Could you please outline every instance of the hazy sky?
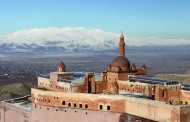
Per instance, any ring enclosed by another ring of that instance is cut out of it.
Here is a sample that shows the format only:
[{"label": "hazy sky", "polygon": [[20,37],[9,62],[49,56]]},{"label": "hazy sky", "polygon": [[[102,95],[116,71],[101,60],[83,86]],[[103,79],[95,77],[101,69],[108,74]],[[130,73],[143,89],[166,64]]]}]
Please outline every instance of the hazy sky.
[{"label": "hazy sky", "polygon": [[6,34],[14,32],[22,29],[41,28],[56,27],[60,28],[67,27],[76,27],[97,28],[112,32],[120,33],[121,29],[125,34],[132,36],[140,36],[144,37],[149,36],[155,36],[167,38],[183,38],[190,39],[190,0],[0,0],[0,34]]}]

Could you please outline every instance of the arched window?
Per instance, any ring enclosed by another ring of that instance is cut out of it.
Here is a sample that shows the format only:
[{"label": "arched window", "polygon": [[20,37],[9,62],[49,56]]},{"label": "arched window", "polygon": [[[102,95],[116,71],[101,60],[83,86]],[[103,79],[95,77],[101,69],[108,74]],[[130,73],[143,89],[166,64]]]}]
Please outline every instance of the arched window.
[{"label": "arched window", "polygon": [[181,101],[181,106],[183,103],[183,101]]},{"label": "arched window", "polygon": [[99,110],[103,110],[103,105],[99,105]]}]

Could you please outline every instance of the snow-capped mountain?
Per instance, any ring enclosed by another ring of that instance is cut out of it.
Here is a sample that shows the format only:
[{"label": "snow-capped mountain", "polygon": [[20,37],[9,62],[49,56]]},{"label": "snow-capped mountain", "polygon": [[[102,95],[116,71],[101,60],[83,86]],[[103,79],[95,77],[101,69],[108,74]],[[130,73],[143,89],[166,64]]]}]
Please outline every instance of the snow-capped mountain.
[{"label": "snow-capped mountain", "polygon": [[[65,52],[86,52],[97,51],[97,52],[105,50],[113,50],[117,49],[118,45],[119,36],[120,34],[109,32],[104,31],[99,29],[89,29],[81,27],[73,28],[66,27],[64,28],[37,28],[33,29],[23,30],[10,34],[4,35],[0,35],[0,52],[2,53],[21,52],[58,52],[56,51]],[[125,35],[125,41],[127,46],[164,46],[171,45],[169,46],[184,45],[190,45],[190,40],[180,39],[163,39],[156,37],[149,37],[145,38],[131,37]]]},{"label": "snow-capped mountain", "polygon": [[103,50],[101,49],[108,50],[114,48],[117,44],[118,36],[120,35],[113,33],[107,32],[97,29],[76,28],[64,28],[60,29],[56,28],[48,28],[46,29],[36,29],[24,30],[16,32],[11,34],[5,35],[0,36],[0,51],[3,52],[27,52],[44,51],[48,51],[52,52],[55,51],[74,52],[82,51],[98,51]]}]

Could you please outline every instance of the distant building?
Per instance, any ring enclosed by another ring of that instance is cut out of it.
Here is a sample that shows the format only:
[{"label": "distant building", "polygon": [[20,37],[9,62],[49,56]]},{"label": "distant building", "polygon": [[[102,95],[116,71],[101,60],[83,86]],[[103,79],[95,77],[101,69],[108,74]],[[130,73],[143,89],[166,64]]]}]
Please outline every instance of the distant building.
[{"label": "distant building", "polygon": [[49,77],[38,77],[38,88],[32,88],[30,97],[25,97],[1,102],[1,114],[0,118],[1,122],[47,122],[58,122],[62,121],[67,122],[129,122],[152,122],[156,121],[165,122],[190,122],[190,85],[184,84],[177,81],[158,79],[146,77],[147,73],[147,68],[144,63],[141,68],[136,68],[135,64],[131,65],[125,54],[125,45],[123,33],[122,35],[121,33],[119,43],[119,55],[114,58],[111,65],[109,63],[107,70],[100,75],[96,73],[70,72],[66,72],[66,65],[62,62],[59,64],[57,72],[51,72]]}]

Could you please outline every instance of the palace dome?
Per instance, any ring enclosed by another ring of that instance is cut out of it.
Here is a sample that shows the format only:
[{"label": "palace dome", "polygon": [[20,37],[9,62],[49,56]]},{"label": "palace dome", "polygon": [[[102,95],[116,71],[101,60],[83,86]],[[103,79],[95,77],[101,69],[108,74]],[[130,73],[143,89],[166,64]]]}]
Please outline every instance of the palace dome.
[{"label": "palace dome", "polygon": [[125,67],[130,68],[130,63],[126,57],[122,56],[118,56],[114,58],[112,62],[112,65],[110,66],[115,67]]}]

